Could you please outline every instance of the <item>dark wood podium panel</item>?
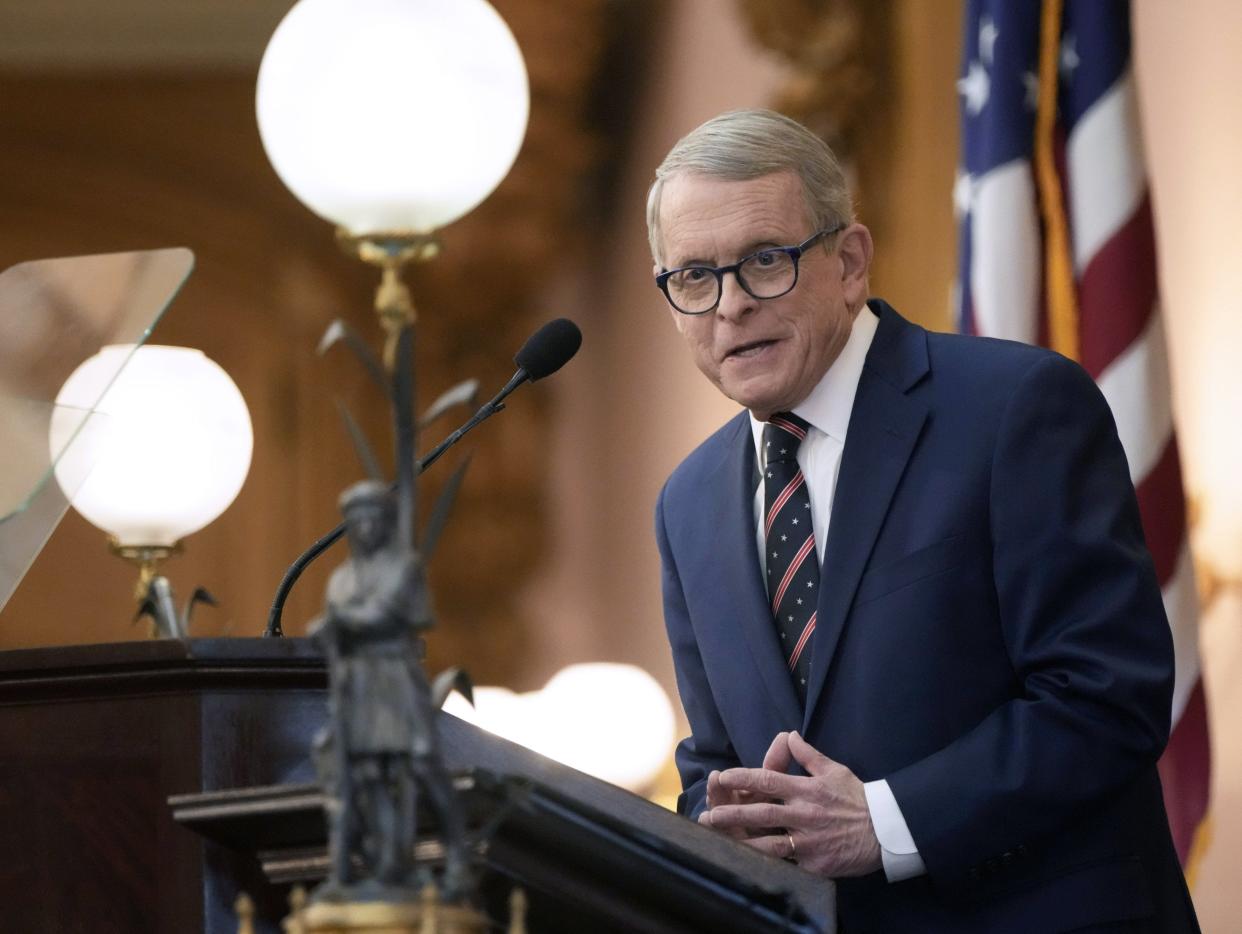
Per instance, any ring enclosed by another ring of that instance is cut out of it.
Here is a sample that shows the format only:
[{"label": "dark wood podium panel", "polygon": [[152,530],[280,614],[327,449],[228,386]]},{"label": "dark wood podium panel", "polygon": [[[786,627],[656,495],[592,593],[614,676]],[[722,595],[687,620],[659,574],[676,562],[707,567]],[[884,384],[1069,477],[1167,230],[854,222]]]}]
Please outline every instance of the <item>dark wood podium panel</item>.
[{"label": "dark wood podium panel", "polygon": [[0,918],[5,931],[125,932],[229,931],[233,882],[263,881],[253,860],[203,841],[174,822],[165,802],[171,794],[311,780],[306,745],[325,715],[326,676],[323,662],[304,640],[214,639],[181,641],[166,640],[0,652],[0,891]]},{"label": "dark wood podium panel", "polygon": [[[305,639],[213,639],[156,641],[0,652],[0,930],[26,932],[202,932],[234,934],[233,900],[241,889],[256,898],[260,931],[278,933],[290,881],[313,881],[323,871],[323,822],[309,754],[311,739],[326,718],[326,673],[321,659]],[[518,791],[522,806],[511,808],[485,854],[493,897],[520,883],[532,893],[532,920],[541,915],[550,931],[834,931],[835,893],[832,884],[721,837],[634,795],[517,746],[443,713],[437,724],[448,768],[493,790]]]}]

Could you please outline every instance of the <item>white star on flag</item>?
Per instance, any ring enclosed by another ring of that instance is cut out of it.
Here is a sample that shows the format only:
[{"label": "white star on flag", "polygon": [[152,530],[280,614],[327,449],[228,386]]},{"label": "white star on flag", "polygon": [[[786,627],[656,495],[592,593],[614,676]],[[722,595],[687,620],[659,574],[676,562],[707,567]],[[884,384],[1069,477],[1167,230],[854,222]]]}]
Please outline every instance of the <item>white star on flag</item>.
[{"label": "white star on flag", "polygon": [[1066,34],[1061,45],[1059,66],[1062,77],[1067,79],[1071,77],[1074,71],[1080,63],[1080,58],[1076,49],[1076,37],[1072,34]]},{"label": "white star on flag", "polygon": [[985,65],[991,66],[993,61],[995,44],[999,31],[991,17],[984,17],[981,21],[979,35],[979,50],[980,56]]},{"label": "white star on flag", "polygon": [[1026,91],[1026,96],[1024,102],[1027,109],[1031,111],[1036,111],[1038,106],[1039,86],[1039,80],[1038,75],[1033,71],[1029,70],[1024,72],[1023,77],[1023,81]]},{"label": "white star on flag", "polygon": [[967,75],[959,79],[957,83],[957,90],[965,98],[967,108],[972,115],[978,115],[983,109],[987,102],[990,90],[990,80],[988,75],[980,62],[976,61],[971,63]]}]

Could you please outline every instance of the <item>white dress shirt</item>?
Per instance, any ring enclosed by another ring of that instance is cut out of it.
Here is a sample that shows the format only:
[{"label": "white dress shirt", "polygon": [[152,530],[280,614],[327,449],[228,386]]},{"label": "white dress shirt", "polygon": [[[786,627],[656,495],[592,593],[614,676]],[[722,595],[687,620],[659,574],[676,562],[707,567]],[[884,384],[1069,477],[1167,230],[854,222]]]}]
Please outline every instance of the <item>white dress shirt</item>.
[{"label": "white dress shirt", "polygon": [[[807,434],[797,450],[797,461],[806,479],[818,558],[823,560],[835,491],[851,412],[865,360],[878,326],[878,317],[865,305],[857,315],[845,346],[820,381],[803,402],[793,408],[794,413],[809,423]],[[920,875],[926,871],[905,820],[886,780],[881,779],[863,784],[868,808],[880,844],[884,869],[889,882],[894,882]],[[764,532],[764,489],[761,481],[754,496],[757,551],[762,572],[766,572],[766,552]],[[751,426],[761,475],[766,464],[765,451],[762,441],[764,424],[751,415]],[[821,587],[832,587],[831,576],[822,575]]]}]

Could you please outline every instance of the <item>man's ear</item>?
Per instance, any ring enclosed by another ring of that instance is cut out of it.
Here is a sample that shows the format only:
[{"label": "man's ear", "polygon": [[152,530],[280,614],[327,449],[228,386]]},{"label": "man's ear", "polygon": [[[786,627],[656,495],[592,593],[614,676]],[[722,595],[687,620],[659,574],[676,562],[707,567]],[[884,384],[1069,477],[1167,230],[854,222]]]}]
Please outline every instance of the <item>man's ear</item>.
[{"label": "man's ear", "polygon": [[853,223],[840,233],[837,250],[842,262],[842,278],[843,294],[849,307],[858,307],[868,299],[869,283],[869,270],[873,256],[873,241],[868,228],[858,223]]}]

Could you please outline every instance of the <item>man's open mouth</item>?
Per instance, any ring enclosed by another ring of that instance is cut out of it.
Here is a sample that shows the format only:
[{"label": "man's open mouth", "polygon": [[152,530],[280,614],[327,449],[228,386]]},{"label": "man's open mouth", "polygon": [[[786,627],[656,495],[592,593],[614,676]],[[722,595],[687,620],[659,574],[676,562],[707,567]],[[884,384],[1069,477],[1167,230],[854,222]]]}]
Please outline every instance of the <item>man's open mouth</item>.
[{"label": "man's open mouth", "polygon": [[775,340],[760,340],[739,345],[729,351],[726,355],[726,359],[733,358],[743,358],[757,355],[765,348],[775,343]]}]

